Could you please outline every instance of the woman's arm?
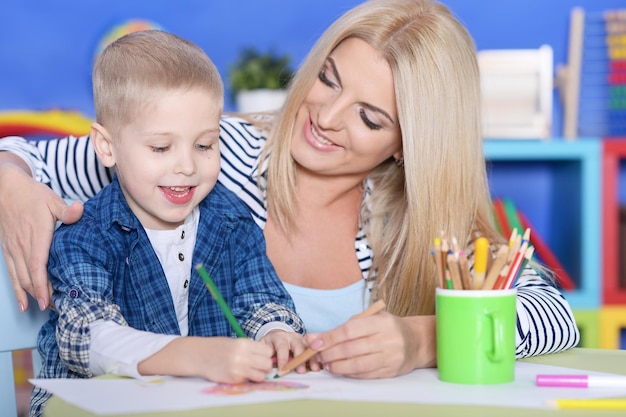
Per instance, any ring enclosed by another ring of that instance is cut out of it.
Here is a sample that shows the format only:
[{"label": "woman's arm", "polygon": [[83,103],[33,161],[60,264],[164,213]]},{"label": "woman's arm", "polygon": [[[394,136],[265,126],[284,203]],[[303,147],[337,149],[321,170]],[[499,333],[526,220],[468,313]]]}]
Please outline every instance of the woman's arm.
[{"label": "woman's arm", "polygon": [[18,137],[8,137],[0,139],[0,151],[12,153],[22,158],[29,168],[30,174],[36,181],[48,185],[56,194],[67,200],[74,200],[85,201],[93,196],[112,180],[112,171],[100,163],[91,142],[90,136],[75,137],[69,136],[64,138],[52,139],[28,140]]},{"label": "woman's arm", "polygon": [[47,278],[45,271],[52,234],[57,222],[72,223],[82,216],[82,205],[78,203],[68,207],[62,198],[85,201],[110,181],[111,173],[99,163],[88,136],[79,138],[71,137],[46,140],[30,141],[17,137],[10,137],[0,140],[0,238],[8,269],[20,310],[28,309],[28,292],[36,299],[41,309],[46,308],[50,300]]},{"label": "woman's arm", "polygon": [[2,242],[2,249],[20,310],[25,311],[28,307],[28,292],[36,299],[40,309],[44,309],[50,304],[50,291],[46,271],[49,249],[56,222],[73,223],[82,216],[82,204],[78,203],[69,206],[48,187],[33,180],[27,164],[19,157],[8,152],[0,152],[0,238]]},{"label": "woman's arm", "polygon": [[580,334],[570,307],[568,303],[557,288],[540,276],[532,268],[527,267],[517,281],[515,286],[518,290],[517,301],[517,317],[518,321],[516,343],[516,357],[520,358],[558,352],[571,348],[577,345],[580,339]]},{"label": "woman's arm", "polygon": [[[436,329],[434,316],[420,316],[400,318],[386,313],[382,313],[375,316],[359,319],[353,319],[335,329],[319,335],[308,335],[307,340],[312,348],[321,350],[320,357],[332,373],[359,378],[373,378],[390,377],[404,374],[418,368],[431,367],[436,365]],[[518,290],[517,309],[516,358],[520,358],[558,352],[577,346],[580,336],[571,308],[558,289],[528,266],[515,284]]]}]

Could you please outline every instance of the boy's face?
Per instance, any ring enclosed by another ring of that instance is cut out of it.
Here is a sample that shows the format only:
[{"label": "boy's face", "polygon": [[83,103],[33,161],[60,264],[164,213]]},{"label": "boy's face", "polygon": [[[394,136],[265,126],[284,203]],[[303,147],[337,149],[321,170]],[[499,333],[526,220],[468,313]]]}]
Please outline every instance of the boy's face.
[{"label": "boy's face", "polygon": [[151,229],[172,229],[180,225],[192,211],[208,194],[216,183],[220,168],[220,157],[218,143],[221,109],[215,96],[203,90],[167,90],[158,94],[134,120],[120,129],[118,138],[114,138],[110,143],[113,161],[123,191],[130,207],[144,227]]}]

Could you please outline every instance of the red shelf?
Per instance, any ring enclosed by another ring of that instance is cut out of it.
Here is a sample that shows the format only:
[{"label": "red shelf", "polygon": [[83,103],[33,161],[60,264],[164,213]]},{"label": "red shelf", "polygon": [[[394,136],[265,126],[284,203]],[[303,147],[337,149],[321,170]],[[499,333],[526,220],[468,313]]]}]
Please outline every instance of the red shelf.
[{"label": "red shelf", "polygon": [[602,210],[603,244],[602,258],[603,270],[603,283],[602,287],[603,299],[603,304],[608,305],[626,304],[626,288],[620,284],[619,269],[620,250],[623,254],[626,248],[620,248],[619,235],[620,226],[619,219],[619,208],[618,193],[619,187],[620,161],[626,159],[626,138],[604,138],[603,143],[603,160],[602,165],[603,183],[603,206]]}]

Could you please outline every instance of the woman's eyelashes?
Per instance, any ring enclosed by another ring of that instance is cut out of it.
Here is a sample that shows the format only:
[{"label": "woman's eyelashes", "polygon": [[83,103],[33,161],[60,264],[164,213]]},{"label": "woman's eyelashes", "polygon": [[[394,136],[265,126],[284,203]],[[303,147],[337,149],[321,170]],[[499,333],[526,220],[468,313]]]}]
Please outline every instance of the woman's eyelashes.
[{"label": "woman's eyelashes", "polygon": [[[364,109],[360,109],[359,114],[362,120],[367,127],[373,130],[379,130],[383,127],[375,123],[370,120],[367,115]],[[319,73],[319,80],[324,84],[331,88],[335,88],[339,87],[327,76],[327,69],[325,66]]]},{"label": "woman's eyelashes", "polygon": [[373,130],[379,130],[383,127],[373,122],[368,118],[366,113],[364,109],[360,109],[359,113],[361,118],[367,127]]},{"label": "woman's eyelashes", "polygon": [[332,88],[334,88],[338,86],[330,80],[327,76],[326,73],[326,68],[323,68],[319,73],[319,78],[322,83]]}]

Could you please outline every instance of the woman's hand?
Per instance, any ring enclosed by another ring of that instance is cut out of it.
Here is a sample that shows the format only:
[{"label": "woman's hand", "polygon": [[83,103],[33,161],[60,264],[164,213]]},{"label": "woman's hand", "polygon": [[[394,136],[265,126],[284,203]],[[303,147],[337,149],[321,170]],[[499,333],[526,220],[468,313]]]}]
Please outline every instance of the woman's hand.
[{"label": "woman's hand", "polygon": [[317,355],[328,371],[334,374],[356,378],[386,378],[405,374],[417,368],[435,367],[436,363],[436,337],[434,316],[418,316],[401,318],[385,312],[368,317],[354,318],[334,329],[321,334],[311,334],[306,336],[310,347],[321,352]]},{"label": "woman's hand", "polygon": [[0,152],[0,236],[3,252],[18,305],[22,312],[28,308],[28,292],[36,299],[40,309],[44,310],[49,305],[51,290],[47,277],[47,264],[50,245],[57,220],[67,223],[74,223],[82,216],[83,208],[81,202],[69,206],[48,187],[32,179],[28,166],[18,157],[8,152]]}]

